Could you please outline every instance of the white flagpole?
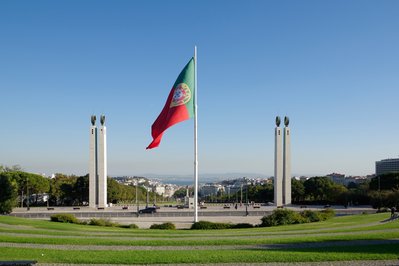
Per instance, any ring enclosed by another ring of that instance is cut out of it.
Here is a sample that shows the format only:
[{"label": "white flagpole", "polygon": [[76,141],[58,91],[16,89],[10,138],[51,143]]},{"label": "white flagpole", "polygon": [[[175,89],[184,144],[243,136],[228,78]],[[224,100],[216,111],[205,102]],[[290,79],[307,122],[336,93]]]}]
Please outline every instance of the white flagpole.
[{"label": "white flagpole", "polygon": [[197,46],[195,46],[194,51],[194,70],[195,68],[194,75],[195,82],[194,99],[194,222],[198,222],[198,154],[197,133],[197,93],[198,89],[197,84]]}]

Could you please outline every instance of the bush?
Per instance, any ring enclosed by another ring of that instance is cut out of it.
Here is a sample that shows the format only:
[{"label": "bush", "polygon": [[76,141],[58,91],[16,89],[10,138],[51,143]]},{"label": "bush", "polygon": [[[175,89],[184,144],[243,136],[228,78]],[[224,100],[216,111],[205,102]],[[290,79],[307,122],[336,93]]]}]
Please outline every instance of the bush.
[{"label": "bush", "polygon": [[78,224],[79,222],[79,220],[72,214],[55,214],[50,217],[50,219],[51,221],[56,222],[69,223],[73,223]]},{"label": "bush", "polygon": [[235,224],[231,225],[231,228],[236,229],[247,228],[251,228],[255,227],[251,224],[247,223],[237,223],[239,224]]},{"label": "bush", "polygon": [[105,226],[105,221],[104,219],[100,219],[92,218],[88,223],[89,225],[100,226]]},{"label": "bush", "polygon": [[319,212],[319,213],[321,220],[322,221],[332,218],[335,216],[335,211],[333,209],[329,208],[324,210],[323,210]]},{"label": "bush", "polygon": [[175,230],[176,228],[174,224],[173,223],[165,222],[167,223],[159,224],[154,224],[150,226],[150,229],[154,229],[171,230]]},{"label": "bush", "polygon": [[2,202],[0,202],[0,215],[2,214],[6,215],[12,212],[14,206],[15,208],[16,204],[16,200],[14,199],[10,199]]},{"label": "bush", "polygon": [[97,219],[93,218],[91,219],[90,220],[88,224],[91,225],[98,226],[115,227],[120,225],[109,220],[103,219]]},{"label": "bush", "polygon": [[261,219],[262,223],[259,225],[262,227],[267,227],[281,225],[294,224],[314,222],[323,221],[331,218],[335,216],[335,211],[331,208],[320,211],[316,211],[306,210],[299,213],[286,209],[280,209],[274,210],[272,214],[268,216],[266,216]]},{"label": "bush", "polygon": [[13,208],[17,205],[17,186],[18,186],[16,181],[12,179],[12,173],[0,173],[0,214],[7,214],[11,213]]},{"label": "bush", "polygon": [[265,227],[275,226],[280,225],[294,224],[303,223],[307,221],[298,213],[291,210],[285,209],[275,209],[272,214],[268,216],[264,216],[261,220],[262,222],[260,226]]},{"label": "bush", "polygon": [[119,227],[123,228],[132,229],[139,229],[139,227],[135,224],[131,224],[127,225],[120,225]]},{"label": "bush", "polygon": [[313,222],[318,222],[322,220],[321,215],[317,212],[309,210],[306,210],[300,213],[300,214],[304,219],[306,223]]},{"label": "bush", "polygon": [[126,227],[128,228],[133,229],[138,229],[139,227],[135,224],[130,224]]},{"label": "bush", "polygon": [[199,222],[195,222],[191,227],[192,230],[200,230],[219,229],[228,229],[232,228],[232,226],[231,224],[223,223],[216,223],[205,221],[201,221]]}]

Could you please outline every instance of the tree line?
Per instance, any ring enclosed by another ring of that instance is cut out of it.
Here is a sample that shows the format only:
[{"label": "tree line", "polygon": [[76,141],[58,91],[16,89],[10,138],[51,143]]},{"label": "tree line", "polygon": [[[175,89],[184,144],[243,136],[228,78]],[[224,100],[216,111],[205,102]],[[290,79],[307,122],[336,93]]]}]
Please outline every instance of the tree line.
[{"label": "tree line", "polygon": [[[7,167],[0,165],[0,214],[12,212],[12,208],[19,206],[23,207],[38,206],[81,206],[88,205],[89,197],[89,174],[82,176],[55,174],[54,178],[48,178],[40,175],[22,171],[19,166]],[[147,190],[143,186],[135,187],[121,184],[112,178],[108,178],[107,183],[107,191],[108,203],[119,204],[126,204],[135,202],[136,198],[136,190],[137,192],[137,200],[142,202],[147,200]],[[148,201],[152,203],[158,200],[164,200],[160,196],[151,191],[148,194]],[[47,195],[46,201],[42,196]]]},{"label": "tree line", "polygon": [[[0,213],[10,213],[15,206],[38,206],[42,205],[55,206],[83,206],[88,204],[89,190],[89,175],[80,176],[57,174],[51,179],[43,176],[22,171],[19,166],[7,167],[0,165]],[[360,184],[350,183],[346,186],[335,183],[328,177],[322,176],[313,177],[306,180],[291,179],[292,204],[337,204],[346,206],[351,205],[371,205],[375,208],[388,207],[395,207],[399,209],[399,173],[391,173],[375,177],[370,180]],[[261,185],[257,184],[248,184],[244,186],[242,196],[241,191],[231,194],[220,192],[216,195],[200,198],[206,202],[255,202],[264,203],[273,202],[274,197],[273,184],[267,183]],[[108,203],[123,204],[134,203],[136,198],[136,187],[121,184],[112,178],[108,178],[107,187]],[[137,199],[142,202],[147,200],[147,190],[140,185],[137,189]],[[152,203],[164,199],[152,192],[148,192],[148,201]],[[186,196],[186,189],[180,189],[175,194],[176,198]],[[39,198],[45,194],[49,197],[45,200]]]},{"label": "tree line", "polygon": [[[292,179],[291,184],[292,203],[300,205],[329,204],[348,206],[349,205],[371,205],[375,208],[399,206],[399,173],[390,173],[375,177],[363,183],[357,184],[352,182],[346,186],[333,182],[329,177],[323,176],[312,177],[306,180],[300,180]],[[237,191],[236,193],[230,194],[220,191],[215,195],[206,196],[201,199],[207,202],[217,202],[224,203],[247,202],[270,203],[274,201],[274,187],[270,182],[265,184],[248,184],[244,185],[242,191]]]}]

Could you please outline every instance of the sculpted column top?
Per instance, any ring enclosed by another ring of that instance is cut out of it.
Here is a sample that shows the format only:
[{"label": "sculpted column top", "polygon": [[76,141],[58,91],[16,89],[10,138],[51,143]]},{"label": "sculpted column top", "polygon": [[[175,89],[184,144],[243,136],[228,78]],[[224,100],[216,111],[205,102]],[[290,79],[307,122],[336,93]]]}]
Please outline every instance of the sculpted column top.
[{"label": "sculpted column top", "polygon": [[288,127],[289,123],[289,117],[285,116],[284,121],[285,126]]},{"label": "sculpted column top", "polygon": [[91,117],[91,122],[92,126],[94,126],[96,121],[96,117],[97,116],[93,115]]},{"label": "sculpted column top", "polygon": [[279,116],[276,116],[276,126],[279,127],[281,122],[281,120]]}]

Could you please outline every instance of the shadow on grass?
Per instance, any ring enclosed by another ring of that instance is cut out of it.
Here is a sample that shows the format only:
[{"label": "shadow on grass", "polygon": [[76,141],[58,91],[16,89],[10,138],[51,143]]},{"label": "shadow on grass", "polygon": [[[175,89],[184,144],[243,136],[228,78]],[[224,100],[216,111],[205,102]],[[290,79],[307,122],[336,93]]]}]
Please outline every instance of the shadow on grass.
[{"label": "shadow on grass", "polygon": [[399,214],[394,214],[396,215],[392,216],[389,218],[380,222],[381,223],[391,222],[392,221],[399,220]]},{"label": "shadow on grass", "polygon": [[313,243],[313,242],[293,244],[260,245],[254,249],[267,250],[274,250],[292,252],[292,251],[303,252],[333,252],[356,253],[368,253],[391,254],[395,254],[399,256],[399,239],[392,239],[388,240],[365,240],[343,241],[329,241]]}]

